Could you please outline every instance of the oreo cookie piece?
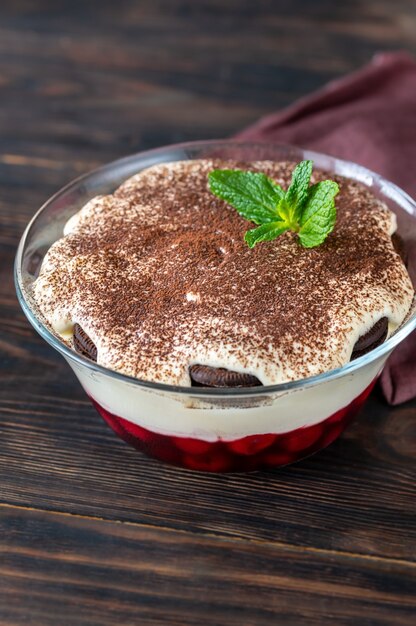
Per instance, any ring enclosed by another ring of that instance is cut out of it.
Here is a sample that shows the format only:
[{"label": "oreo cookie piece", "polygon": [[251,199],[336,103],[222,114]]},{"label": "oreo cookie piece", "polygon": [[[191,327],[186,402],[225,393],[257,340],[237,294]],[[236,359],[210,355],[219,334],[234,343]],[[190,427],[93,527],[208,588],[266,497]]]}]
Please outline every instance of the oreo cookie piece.
[{"label": "oreo cookie piece", "polygon": [[192,386],[225,388],[248,387],[262,386],[262,383],[253,375],[246,373],[239,373],[223,368],[216,368],[198,364],[190,366],[189,371],[192,383]]},{"label": "oreo cookie piece", "polygon": [[353,349],[351,360],[353,360],[371,351],[383,343],[387,337],[388,329],[388,317],[382,317],[370,330],[358,339]]},{"label": "oreo cookie piece", "polygon": [[96,362],[97,360],[97,349],[94,343],[91,339],[79,324],[75,324],[74,327],[73,341],[75,350],[80,354]]}]

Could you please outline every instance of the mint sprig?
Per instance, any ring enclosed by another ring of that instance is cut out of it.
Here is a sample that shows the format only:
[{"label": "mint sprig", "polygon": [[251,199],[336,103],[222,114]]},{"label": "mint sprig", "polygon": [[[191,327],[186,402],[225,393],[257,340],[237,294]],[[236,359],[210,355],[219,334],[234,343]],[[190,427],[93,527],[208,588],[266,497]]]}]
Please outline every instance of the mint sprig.
[{"label": "mint sprig", "polygon": [[217,169],[210,172],[208,178],[211,192],[234,207],[241,216],[259,226],[245,233],[245,240],[250,248],[263,241],[271,241],[289,230],[297,233],[302,246],[308,248],[319,246],[334,228],[336,217],[335,197],[340,189],[335,181],[327,180],[310,185],[313,163],[309,159],[299,163],[293,171],[291,184],[286,192],[270,178],[262,173],[238,170]]}]

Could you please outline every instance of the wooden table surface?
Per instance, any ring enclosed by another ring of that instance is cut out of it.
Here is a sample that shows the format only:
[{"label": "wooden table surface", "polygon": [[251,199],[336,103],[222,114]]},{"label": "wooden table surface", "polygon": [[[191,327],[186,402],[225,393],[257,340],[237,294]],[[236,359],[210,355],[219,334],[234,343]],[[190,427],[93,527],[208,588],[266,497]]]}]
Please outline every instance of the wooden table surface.
[{"label": "wooden table surface", "polygon": [[118,440],[95,412],[63,360],[33,332],[15,300],[11,268],[18,239],[31,215],[55,190],[77,175],[120,156],[146,148],[184,140],[229,136],[249,123],[368,61],[375,51],[402,48],[415,52],[416,10],[414,0],[345,1],[267,0],[117,0],[15,0],[0,4],[0,500],[0,624],[48,626],[155,625],[263,626],[342,625],[413,625],[416,612],[415,402],[391,410],[376,391],[355,423],[330,448],[305,461],[279,471],[242,475],[208,475],[172,468],[145,457]]}]

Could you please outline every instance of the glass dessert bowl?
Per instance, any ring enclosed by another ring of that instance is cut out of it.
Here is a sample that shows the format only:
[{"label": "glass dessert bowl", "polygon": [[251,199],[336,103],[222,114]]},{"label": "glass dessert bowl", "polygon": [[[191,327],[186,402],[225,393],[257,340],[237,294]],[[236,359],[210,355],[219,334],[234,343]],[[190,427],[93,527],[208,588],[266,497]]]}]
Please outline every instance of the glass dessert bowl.
[{"label": "glass dessert bowl", "polygon": [[289,464],[324,448],[338,437],[366,400],[390,353],[416,326],[416,317],[414,309],[395,333],[381,345],[341,367],[315,376],[280,384],[253,387],[223,388],[187,387],[137,379],[103,367],[74,349],[55,334],[38,309],[31,295],[30,287],[37,276],[44,257],[51,245],[62,237],[65,223],[92,198],[98,195],[111,193],[129,177],[156,164],[210,158],[239,161],[296,161],[312,159],[316,168],[360,182],[385,203],[397,215],[399,232],[405,240],[416,233],[416,205],[403,191],[365,168],[324,155],[287,146],[259,144],[240,144],[226,141],[183,144],[149,151],[119,160],[72,182],[50,199],[33,218],[22,237],[16,257],[15,276],[18,298],[26,315],[39,334],[66,359],[99,413],[118,435],[137,448],[161,460],[191,469],[211,472],[250,471]]}]

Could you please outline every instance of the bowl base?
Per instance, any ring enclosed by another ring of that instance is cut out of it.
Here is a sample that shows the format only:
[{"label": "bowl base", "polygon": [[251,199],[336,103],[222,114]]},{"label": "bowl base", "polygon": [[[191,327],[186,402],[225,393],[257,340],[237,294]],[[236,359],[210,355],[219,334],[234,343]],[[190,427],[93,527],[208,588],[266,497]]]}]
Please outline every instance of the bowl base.
[{"label": "bowl base", "polygon": [[181,467],[198,471],[213,472],[247,472],[278,467],[293,463],[326,447],[338,437],[354,417],[366,400],[375,383],[376,379],[348,405],[319,423],[278,434],[260,434],[229,441],[220,440],[209,442],[200,439],[165,435],[153,432],[107,411],[95,399],[91,399],[98,412],[110,426],[123,440],[143,452],[162,461]]}]

